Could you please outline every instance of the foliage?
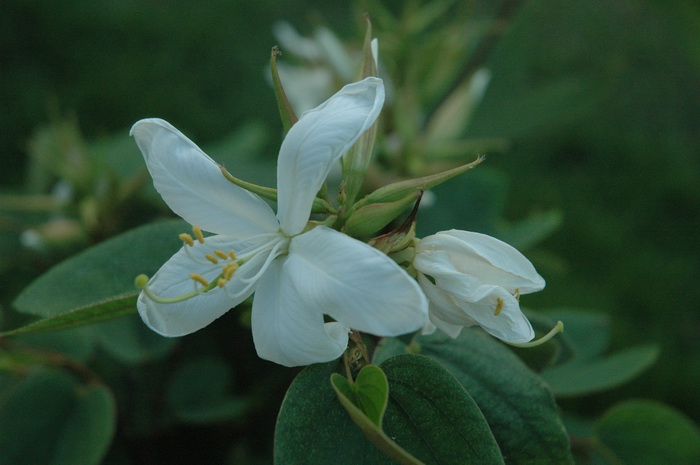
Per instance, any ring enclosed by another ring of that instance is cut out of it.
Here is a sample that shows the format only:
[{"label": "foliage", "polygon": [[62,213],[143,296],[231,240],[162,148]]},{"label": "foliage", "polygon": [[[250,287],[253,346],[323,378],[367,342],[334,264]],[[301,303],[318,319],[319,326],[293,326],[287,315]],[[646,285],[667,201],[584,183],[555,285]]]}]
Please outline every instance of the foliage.
[{"label": "foliage", "polygon": [[[697,35],[700,13],[691,2],[646,0],[618,5],[599,0],[574,5],[560,0],[487,2],[359,1],[348,7],[308,1],[291,6],[262,1],[231,8],[230,2],[215,0],[195,6],[178,0],[87,4],[83,1],[29,3],[11,0],[0,6],[3,50],[1,156],[0,233],[0,464],[7,463],[422,463],[589,464],[700,463],[697,386],[700,380],[697,237],[693,222],[699,215],[697,119],[700,106]],[[261,77],[272,44],[273,21],[285,19],[316,41],[333,28],[339,46],[310,62],[282,44],[278,63],[330,71],[333,90],[347,78],[331,61],[340,54],[358,62],[366,23],[360,12],[368,10],[380,45],[380,71],[392,90],[378,135],[376,156],[346,232],[366,237],[385,224],[364,222],[379,207],[400,213],[414,202],[404,190],[380,204],[363,194],[458,168],[486,153],[485,162],[424,194],[417,224],[419,237],[452,227],[491,234],[524,251],[547,279],[547,290],[522,300],[539,334],[563,320],[566,332],[535,349],[509,348],[477,329],[466,328],[456,340],[440,334],[362,340],[368,352],[358,365],[329,362],[294,372],[257,359],[250,334],[250,305],[246,302],[211,327],[184,339],[165,339],[147,330],[136,315],[134,277],[152,273],[181,245],[176,235],[190,227],[170,216],[155,192],[127,127],[141,117],[157,114],[180,124],[236,177],[263,186],[275,186],[275,155],[280,127],[273,91]]]}]

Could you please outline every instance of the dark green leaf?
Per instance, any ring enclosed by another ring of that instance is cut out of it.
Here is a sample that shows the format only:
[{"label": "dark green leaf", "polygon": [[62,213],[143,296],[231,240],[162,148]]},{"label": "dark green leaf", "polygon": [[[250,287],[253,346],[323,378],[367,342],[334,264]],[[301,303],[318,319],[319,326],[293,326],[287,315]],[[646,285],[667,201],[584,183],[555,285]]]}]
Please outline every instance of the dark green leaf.
[{"label": "dark green leaf", "polygon": [[9,393],[3,393],[0,411],[0,465],[30,464],[66,465],[79,463],[87,465],[98,464],[106,453],[114,432],[115,420],[115,406],[110,392],[105,387],[93,384],[82,385],[70,375],[61,371],[41,369],[33,372],[19,383],[14,385]]},{"label": "dark green leaf", "polygon": [[65,313],[43,319],[19,328],[6,332],[0,333],[0,336],[10,336],[64,330],[102,322],[129,315],[136,314],[136,300],[138,292],[134,292],[125,296],[116,296],[115,298],[72,310]]},{"label": "dark green leaf", "polygon": [[[340,402],[347,411],[351,419],[360,429],[368,440],[372,442],[376,447],[398,463],[404,465],[423,465],[423,463],[415,458],[387,436],[382,429],[382,420],[388,404],[388,380],[380,368],[375,365],[368,365],[363,368],[357,378],[356,382],[352,383],[338,373],[332,373],[331,382]],[[363,373],[364,381],[358,381]]]},{"label": "dark green leaf", "polygon": [[[557,408],[551,393],[541,378],[531,371],[506,347],[479,329],[465,328],[457,339],[452,339],[440,332],[427,336],[416,337],[410,348],[437,361],[450,371],[469,393],[483,413],[498,443],[507,464],[571,464],[573,460],[570,454],[568,438],[557,413]],[[379,345],[374,362],[385,357],[382,352],[388,349],[395,352],[401,349],[396,344]]]},{"label": "dark green leaf", "polygon": [[134,278],[141,273],[152,275],[168,259],[177,251],[181,244],[178,234],[188,230],[189,226],[181,220],[171,220],[143,226],[106,241],[64,261],[30,284],[13,303],[20,312],[47,317],[54,316],[84,307],[98,306],[106,301],[111,301],[118,297],[133,296],[135,292]]},{"label": "dark green leaf", "polygon": [[[177,339],[163,337],[150,330],[136,314],[128,317],[102,323],[93,327],[98,342],[114,357],[127,364],[137,364],[151,361],[165,356],[176,343]],[[132,307],[135,313],[135,303]]]},{"label": "dark green leaf", "polygon": [[[456,464],[472,463],[485,464],[503,464],[500,453],[481,413],[470,397],[453,377],[438,364],[423,356],[404,355],[391,358],[380,365],[389,380],[389,402],[384,418],[384,431],[388,437],[415,457],[425,463]],[[366,439],[337,400],[335,393],[325,380],[340,367],[336,362],[308,367],[295,380],[288,392],[279,415],[275,441],[275,463],[282,464],[298,463],[321,464],[395,464]]]},{"label": "dark green leaf", "polygon": [[169,383],[166,399],[169,407],[180,421],[199,424],[226,421],[240,417],[248,409],[248,400],[231,396],[229,392],[232,384],[232,375],[230,367],[223,361],[216,358],[203,358],[184,364]]},{"label": "dark green leaf", "polygon": [[602,359],[575,361],[543,370],[541,375],[551,388],[556,396],[577,396],[602,391],[622,384],[632,379],[648,368],[656,361],[659,351],[656,345],[646,345],[621,351],[611,356]]},{"label": "dark green leaf", "polygon": [[679,411],[663,404],[648,400],[629,400],[614,407],[601,419],[596,428],[598,441],[602,444],[601,453],[614,464],[635,465],[655,465],[662,464],[685,465],[697,465],[700,461],[700,428]]}]

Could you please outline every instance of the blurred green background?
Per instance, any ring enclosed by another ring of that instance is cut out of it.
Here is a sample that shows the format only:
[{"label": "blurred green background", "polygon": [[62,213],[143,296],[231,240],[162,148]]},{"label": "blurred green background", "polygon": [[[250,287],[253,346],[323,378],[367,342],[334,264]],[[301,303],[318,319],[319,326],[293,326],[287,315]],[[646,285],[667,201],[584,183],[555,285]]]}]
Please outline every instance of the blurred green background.
[{"label": "blurred green background", "polygon": [[[611,315],[614,348],[655,341],[662,347],[659,361],[642,377],[615,390],[570,401],[575,410],[596,414],[623,397],[645,397],[663,400],[700,422],[700,288],[697,283],[700,267],[700,6],[692,0],[585,1],[540,0],[516,2],[502,33],[483,61],[493,78],[465,136],[509,139],[509,149],[488,155],[480,179],[495,190],[483,200],[503,210],[502,223],[513,222],[534,213],[556,210],[563,216],[560,228],[527,254],[547,281],[547,289],[524,300],[529,308],[578,307],[600,310]],[[318,25],[326,25],[343,39],[360,46],[364,32],[361,14],[367,5],[341,2],[256,0],[46,1],[4,0],[0,5],[0,185],[0,195],[27,194],[30,142],[37,129],[64,117],[73,117],[86,140],[93,142],[124,135],[139,118],[155,116],[168,120],[203,147],[215,146],[243,124],[254,122],[266,135],[253,153],[273,163],[281,133],[274,97],[265,73],[271,47],[277,43],[271,28],[279,20],[287,20],[306,36]],[[3,251],[1,309],[11,324],[10,303],[20,289],[57,259],[26,254],[17,237],[32,222],[5,211],[0,218]],[[245,353],[234,372],[244,391],[267,376],[280,379],[278,397],[294,374],[273,367],[253,381],[246,361],[254,356],[248,335],[238,327],[235,348]],[[480,204],[463,205],[471,199],[455,182],[438,193],[438,199],[454,202],[455,227],[496,234],[468,216]],[[167,213],[154,209],[127,215],[129,219],[103,237]],[[271,396],[268,421],[261,424],[259,434],[270,440],[277,398]],[[124,144],[124,166],[140,162],[135,146]],[[495,8],[487,3],[473,5],[475,14],[488,18]],[[404,1],[381,2],[390,10],[401,11]],[[193,428],[185,433],[205,437],[208,430]],[[222,336],[230,327],[211,329]],[[208,343],[194,338],[194,346]]]}]

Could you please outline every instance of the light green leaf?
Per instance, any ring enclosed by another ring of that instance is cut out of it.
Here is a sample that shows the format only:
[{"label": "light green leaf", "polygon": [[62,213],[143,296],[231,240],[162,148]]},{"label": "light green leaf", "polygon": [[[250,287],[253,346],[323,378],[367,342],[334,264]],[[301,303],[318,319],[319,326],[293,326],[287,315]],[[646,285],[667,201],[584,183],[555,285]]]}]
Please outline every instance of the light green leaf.
[{"label": "light green leaf", "polygon": [[114,301],[115,307],[124,304],[124,300],[135,295],[134,277],[142,273],[152,275],[173,254],[178,250],[181,244],[178,234],[191,228],[182,220],[169,220],[140,227],[106,241],[62,262],[30,284],[14,301],[14,305],[20,312],[47,317],[63,314],[81,308],[98,307],[106,302]]},{"label": "light green leaf", "polygon": [[554,465],[573,463],[567,435],[558,416],[557,408],[551,393],[541,378],[525,366],[521,360],[502,344],[479,329],[466,327],[457,339],[452,339],[437,330],[433,335],[416,337],[410,346],[402,347],[397,343],[380,344],[373,357],[373,364],[401,350],[416,352],[428,356],[441,364],[461,383],[482,411],[508,464],[527,465],[531,464]]},{"label": "light green leaf", "polygon": [[[385,361],[381,366],[389,382],[389,401],[383,423],[385,435],[419,460],[428,463],[452,464],[477,463],[486,465],[503,463],[499,450],[480,411],[466,392],[453,377],[438,364],[426,357],[403,354]],[[275,464],[305,463],[362,464],[368,465],[395,463],[367,440],[337,399],[335,392],[326,381],[332,373],[339,371],[338,362],[310,366],[302,371],[291,385],[279,414],[275,440]]]},{"label": "light green leaf", "polygon": [[662,464],[685,465],[697,465],[700,461],[700,429],[692,421],[679,411],[666,405],[650,400],[629,400],[614,407],[606,413],[596,426],[597,448],[602,456],[606,458],[610,464],[623,465],[655,465]]},{"label": "light green leaf", "polygon": [[97,384],[83,385],[67,373],[51,369],[41,369],[32,372],[22,381],[13,385],[10,391],[3,394],[0,406],[0,465],[13,465],[21,463],[56,465],[83,464],[87,465],[98,464],[106,453],[112,438],[115,426],[115,405],[109,389]]},{"label": "light green leaf", "polygon": [[602,391],[622,384],[632,379],[651,366],[658,357],[659,351],[657,345],[645,345],[618,352],[611,356],[602,359],[575,361],[546,369],[541,372],[542,378],[548,383],[555,395],[563,397],[576,396]]},{"label": "light green leaf", "polygon": [[389,388],[387,379],[381,368],[375,365],[366,365],[357,376],[354,383],[351,383],[341,375],[336,373],[331,376],[332,384],[338,395],[343,395],[349,400],[375,425],[381,429],[383,417],[388,403]]}]

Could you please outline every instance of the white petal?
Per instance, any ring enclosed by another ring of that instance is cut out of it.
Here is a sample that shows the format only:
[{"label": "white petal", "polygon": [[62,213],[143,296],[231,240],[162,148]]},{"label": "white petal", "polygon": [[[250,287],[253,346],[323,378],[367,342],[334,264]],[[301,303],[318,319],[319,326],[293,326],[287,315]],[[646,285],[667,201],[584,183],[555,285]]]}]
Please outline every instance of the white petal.
[{"label": "white petal", "polygon": [[[429,315],[430,323],[444,332],[452,338],[458,337],[463,327],[476,325],[477,323],[457,305],[453,298],[446,292],[440,289],[423,275],[419,273],[418,280],[430,303],[429,306],[430,311]],[[432,328],[428,325],[424,329],[423,334],[428,334]]]},{"label": "white petal", "polygon": [[243,238],[260,233],[277,231],[279,226],[272,210],[261,198],[233,184],[224,178],[217,164],[183,134],[163,119],[144,119],[135,123],[130,132],[134,137],[143,154],[157,190],[171,209],[189,223],[200,226],[203,230],[236,238]]},{"label": "white petal", "polygon": [[338,323],[324,323],[323,315],[311,309],[296,291],[294,284],[284,269],[287,257],[279,257],[269,266],[259,281],[253,303],[252,316],[252,332],[257,353],[262,358],[287,366],[296,366],[329,361],[339,358],[347,347],[349,329]]},{"label": "white petal", "polygon": [[[255,283],[244,282],[240,278],[250,278],[260,270],[270,250],[263,250],[237,270],[225,290],[217,288],[181,302],[164,304],[154,301],[142,291],[137,303],[139,313],[144,322],[154,331],[164,336],[172,337],[185,335],[196,331],[206,326],[240,303],[255,291]],[[226,251],[233,250],[240,255],[259,247],[263,241],[235,241],[223,236],[213,236],[207,238],[204,244],[195,243],[194,247],[184,246],[164,264],[148,283],[148,289],[161,298],[175,297],[195,291],[195,282],[188,276],[192,273],[198,273],[209,282],[213,282],[221,273],[224,259],[217,265],[206,260],[204,253],[214,254],[214,250]],[[201,284],[196,284],[201,290]]]},{"label": "white petal", "polygon": [[443,312],[439,316],[444,318],[450,323],[454,323],[461,317],[475,322],[490,334],[504,341],[515,343],[529,342],[534,336],[534,331],[530,323],[520,309],[517,299],[501,286],[487,285],[479,286],[476,290],[465,288],[457,277],[436,278],[436,284],[461,312],[460,316],[451,313],[448,318]]},{"label": "white petal", "polygon": [[384,100],[384,88],[381,78],[370,77],[361,81],[347,85],[328,100],[316,108],[305,113],[289,131],[280,148],[277,171],[278,199],[278,218],[283,230],[290,236],[301,232],[308,220],[314,198],[320,189],[332,166],[375,121],[382,107]]},{"label": "white petal", "polygon": [[395,336],[415,331],[422,327],[427,319],[427,300],[416,281],[386,255],[368,245],[336,231],[321,226],[292,239],[289,249],[289,254],[285,267],[306,305],[318,312],[330,315],[336,320],[354,329],[380,336]]},{"label": "white petal", "polygon": [[457,230],[449,230],[426,237],[420,241],[414,265],[420,272],[437,278],[440,274],[456,272],[475,277],[482,283],[500,286],[514,294],[517,288],[522,295],[544,289],[545,282],[532,265],[521,253],[506,243],[487,235]]}]

